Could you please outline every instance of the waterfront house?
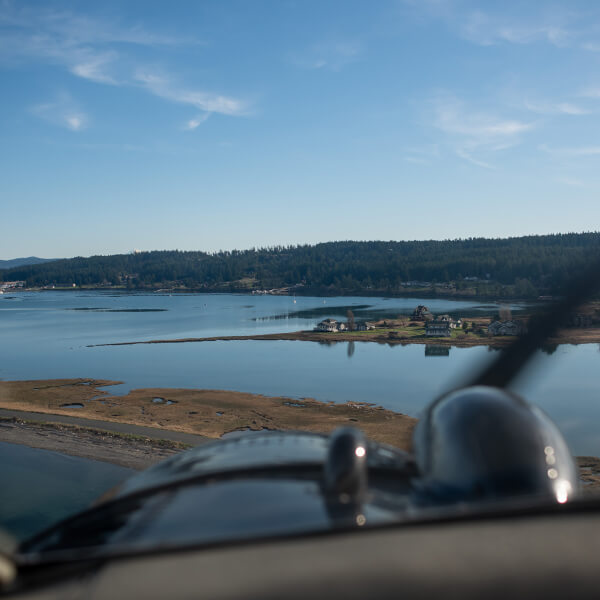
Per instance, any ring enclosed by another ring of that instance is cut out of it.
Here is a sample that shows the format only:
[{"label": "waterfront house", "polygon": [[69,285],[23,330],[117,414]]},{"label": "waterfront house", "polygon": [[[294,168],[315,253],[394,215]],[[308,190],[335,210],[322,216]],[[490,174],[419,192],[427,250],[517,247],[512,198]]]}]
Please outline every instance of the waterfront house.
[{"label": "waterfront house", "polygon": [[429,308],[423,305],[418,305],[414,310],[411,316],[412,320],[421,320],[425,319],[426,316],[430,315]]},{"label": "waterfront house", "polygon": [[446,321],[428,321],[425,326],[425,335],[432,337],[449,337],[451,334],[450,324]]},{"label": "waterfront house", "polygon": [[328,332],[336,332],[339,330],[339,326],[338,322],[334,319],[329,318],[324,320],[317,324],[313,331]]},{"label": "waterfront house", "polygon": [[447,314],[443,314],[436,317],[435,321],[448,323],[449,327],[452,329],[462,326],[462,321],[461,319],[455,320]]},{"label": "waterfront house", "polygon": [[0,287],[5,290],[12,289],[16,289],[25,287],[25,281],[7,281],[2,283]]}]

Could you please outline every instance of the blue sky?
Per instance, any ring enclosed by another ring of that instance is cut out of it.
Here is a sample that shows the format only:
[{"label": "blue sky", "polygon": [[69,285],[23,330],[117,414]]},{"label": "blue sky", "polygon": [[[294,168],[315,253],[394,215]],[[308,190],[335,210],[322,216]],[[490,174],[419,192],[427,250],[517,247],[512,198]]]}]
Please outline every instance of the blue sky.
[{"label": "blue sky", "polygon": [[52,257],[128,252],[134,249],[185,249],[212,250],[350,239],[433,239],[592,230],[600,229],[600,4],[596,2],[481,2],[432,0],[361,2],[342,1],[38,2],[0,0],[0,258],[34,255]]}]

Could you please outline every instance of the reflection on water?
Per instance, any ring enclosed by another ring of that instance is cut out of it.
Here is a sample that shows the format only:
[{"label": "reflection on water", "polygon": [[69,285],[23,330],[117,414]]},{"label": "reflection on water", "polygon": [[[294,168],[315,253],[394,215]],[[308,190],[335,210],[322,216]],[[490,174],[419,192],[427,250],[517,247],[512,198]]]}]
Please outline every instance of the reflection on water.
[{"label": "reflection on water", "polygon": [[[344,305],[335,305],[319,306],[308,309],[292,311],[286,314],[274,315],[262,318],[265,320],[273,320],[291,318],[316,319],[320,320],[324,317],[332,315],[345,317],[350,309],[356,314],[363,316],[367,309],[373,309],[373,306],[369,304],[346,304]],[[383,313],[383,308],[379,310]]]},{"label": "reflection on water", "polygon": [[431,357],[433,356],[438,357],[442,356],[447,357],[450,355],[450,346],[439,345],[431,344],[425,344],[425,351],[424,355],[427,357]]},{"label": "reflection on water", "polygon": [[351,342],[348,342],[347,350],[347,354],[348,358],[350,358],[354,355],[355,351],[355,342],[353,341],[349,341]]},{"label": "reflection on water", "polygon": [[156,312],[165,312],[169,309],[155,308],[133,308],[113,309],[107,308],[85,307],[78,307],[74,308],[66,308],[65,310],[81,311],[102,312],[107,312],[118,313],[122,312],[127,313],[133,313]]},{"label": "reflection on water", "polygon": [[165,398],[159,397],[155,397],[152,399],[152,403],[157,404],[159,404],[172,405],[176,403],[176,401],[168,400],[163,399]]},{"label": "reflection on water", "polygon": [[324,347],[333,347],[337,345],[338,344],[344,344],[347,342],[334,340],[330,340],[322,339],[324,340],[319,340],[316,342],[319,346]]},{"label": "reflection on water", "polygon": [[540,350],[544,353],[548,355],[552,355],[556,352],[558,348],[558,344],[547,344],[542,346],[541,346]]},{"label": "reflection on water", "polygon": [[0,442],[0,463],[2,467],[2,485],[0,485],[0,526],[19,539],[23,539],[76,511],[83,510],[102,494],[135,472],[132,470],[102,462],[72,457],[49,451]]},{"label": "reflection on water", "polygon": [[[357,319],[378,321],[378,320],[399,318],[411,315],[414,309],[418,304],[427,303],[433,313],[445,313],[456,318],[461,317],[490,316],[496,314],[499,308],[498,304],[475,305],[459,301],[383,298],[376,304],[351,304],[316,306],[308,309],[289,311],[285,313],[254,318],[258,322],[263,322],[294,319],[319,320],[327,317],[338,318],[346,318],[348,311],[352,311]],[[511,310],[517,313],[527,307],[525,304],[514,304]],[[390,305],[379,306],[380,302],[388,300]]]}]

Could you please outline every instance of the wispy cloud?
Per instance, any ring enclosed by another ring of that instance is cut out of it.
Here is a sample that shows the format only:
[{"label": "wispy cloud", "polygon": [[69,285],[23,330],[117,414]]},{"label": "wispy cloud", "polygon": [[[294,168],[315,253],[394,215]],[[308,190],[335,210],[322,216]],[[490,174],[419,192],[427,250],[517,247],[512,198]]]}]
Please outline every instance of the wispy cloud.
[{"label": "wispy cloud", "polygon": [[177,35],[170,36],[149,31],[138,25],[132,26],[124,26],[118,22],[94,18],[64,10],[26,6],[21,3],[5,0],[0,5],[0,26],[10,27],[14,30],[19,30],[25,35],[34,33],[48,38],[52,37],[59,41],[65,41],[73,46],[113,43],[120,43],[142,45],[178,45],[184,43],[197,43],[199,41]]},{"label": "wispy cloud", "polygon": [[440,153],[438,144],[430,144],[416,147],[409,147],[404,149],[404,154],[403,159],[410,163],[424,165],[432,164],[431,161],[439,157]]},{"label": "wispy cloud", "polygon": [[520,137],[534,127],[534,123],[522,121],[517,119],[501,117],[494,113],[478,111],[467,108],[464,103],[453,97],[445,95],[437,97],[434,101],[434,125],[446,135],[448,142],[459,157],[477,166],[485,168],[494,168],[491,163],[481,158],[482,153],[488,154],[509,148],[520,142]]},{"label": "wispy cloud", "polygon": [[403,4],[415,13],[425,17],[443,21],[461,38],[478,45],[487,46],[502,44],[516,44],[521,45],[539,43],[551,44],[556,47],[574,47],[593,52],[600,51],[597,23],[600,15],[597,7],[590,5],[579,11],[575,3],[567,7],[545,3],[512,3],[499,9],[492,3],[478,3],[486,9],[471,10],[472,3],[459,0],[403,0]]},{"label": "wispy cloud", "polygon": [[466,137],[480,144],[487,144],[496,139],[515,136],[532,128],[532,124],[516,120],[504,119],[482,113],[462,112],[456,104],[438,108],[436,122],[439,128],[448,133]]},{"label": "wispy cloud", "polygon": [[115,85],[118,83],[114,77],[108,74],[106,70],[110,63],[116,60],[118,56],[116,52],[108,52],[103,54],[99,54],[95,56],[81,57],[85,60],[77,62],[70,66],[70,71],[75,75],[79,77],[100,83]]},{"label": "wispy cloud", "polygon": [[599,99],[600,99],[600,86],[595,86],[591,87],[588,87],[582,90],[579,95],[586,98]]},{"label": "wispy cloud", "polygon": [[75,102],[66,94],[61,94],[55,101],[36,105],[30,109],[34,115],[51,123],[68,129],[77,132],[86,128],[88,124],[89,120],[88,116],[78,108]]},{"label": "wispy cloud", "polygon": [[0,26],[4,30],[0,40],[0,59],[4,62],[17,62],[31,60],[64,66],[74,75],[102,83],[115,83],[114,71],[123,56],[110,46],[117,44],[121,46],[132,45],[150,46],[186,43],[181,38],[166,36],[147,31],[140,26],[125,27],[118,23],[93,19],[67,11],[32,7],[5,1],[0,4]]},{"label": "wispy cloud", "polygon": [[585,42],[580,46],[584,49],[593,52],[600,52],[600,42]]},{"label": "wispy cloud", "polygon": [[487,162],[480,159],[476,158],[471,154],[461,147],[457,147],[456,152],[457,156],[476,166],[487,169],[495,169],[496,167]]},{"label": "wispy cloud", "polygon": [[591,114],[591,111],[578,105],[567,102],[559,102],[555,103],[549,102],[532,102],[527,100],[525,103],[525,108],[538,114],[549,115],[564,115],[579,116]]},{"label": "wispy cloud", "polygon": [[241,115],[247,113],[247,107],[244,102],[235,98],[199,90],[181,88],[167,76],[147,70],[138,70],[135,75],[135,80],[144,89],[159,97],[178,103],[191,105],[200,110],[210,113],[219,113],[229,115]]},{"label": "wispy cloud", "polygon": [[550,147],[544,144],[539,146],[539,149],[551,155],[566,157],[578,157],[595,156],[600,155],[600,146],[591,146],[569,147]]},{"label": "wispy cloud", "polygon": [[[0,62],[9,63],[34,62],[57,65],[79,78],[105,85],[137,87],[171,102],[186,104],[204,112],[231,115],[247,114],[247,104],[238,98],[207,91],[194,86],[179,84],[174,76],[168,78],[148,69],[140,68],[138,60],[128,53],[128,46],[146,46],[198,44],[197,40],[151,32],[140,26],[126,27],[119,23],[94,19],[67,11],[27,7],[8,1],[0,2],[0,27],[3,31],[0,37]],[[70,127],[74,130],[84,129],[86,120],[75,116],[70,122]],[[189,119],[187,129],[195,129],[206,117]]]},{"label": "wispy cloud", "polygon": [[584,183],[580,180],[567,177],[560,177],[556,179],[556,182],[565,185],[572,187],[584,187]]},{"label": "wispy cloud", "polygon": [[195,118],[191,119],[187,121],[184,127],[185,130],[191,131],[196,129],[210,117],[210,113],[205,113]]},{"label": "wispy cloud", "polygon": [[505,17],[477,11],[467,16],[464,23],[460,28],[461,36],[474,43],[481,45],[490,45],[501,43],[527,44],[542,41],[558,46],[565,46],[574,34],[560,23],[550,23],[536,22],[528,23],[515,22]]},{"label": "wispy cloud", "polygon": [[424,158],[416,156],[407,155],[403,157],[403,160],[410,163],[420,165],[429,165],[430,161]]},{"label": "wispy cloud", "polygon": [[294,54],[291,58],[292,63],[301,68],[306,69],[322,69],[334,71],[338,71],[347,65],[357,60],[364,49],[362,43],[355,41],[331,41],[314,44],[300,53]]},{"label": "wispy cloud", "polygon": [[470,139],[479,144],[490,144],[503,138],[512,137],[531,129],[534,125],[514,119],[501,118],[495,115],[483,112],[478,112],[466,109],[461,101],[453,98],[446,97],[436,100],[436,125],[443,131],[450,134],[456,134]]}]

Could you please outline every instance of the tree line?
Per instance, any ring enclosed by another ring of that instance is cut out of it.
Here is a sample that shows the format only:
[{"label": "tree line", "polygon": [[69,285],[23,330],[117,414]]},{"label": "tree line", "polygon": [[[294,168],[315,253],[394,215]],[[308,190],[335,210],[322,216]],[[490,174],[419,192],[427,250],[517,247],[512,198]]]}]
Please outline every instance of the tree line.
[{"label": "tree line", "polygon": [[120,255],[81,257],[19,267],[0,272],[3,281],[24,280],[28,287],[57,286],[119,286],[136,289],[181,286],[192,289],[241,291],[251,289],[270,289],[302,284],[298,290],[314,293],[401,293],[419,282],[429,284],[434,291],[437,284],[452,282],[456,290],[474,286],[479,293],[491,295],[511,295],[525,297],[560,290],[574,272],[591,259],[600,255],[600,232],[591,232],[492,239],[476,238],[436,241],[341,241],[313,245],[281,246],[209,253],[194,251],[154,251]]}]

